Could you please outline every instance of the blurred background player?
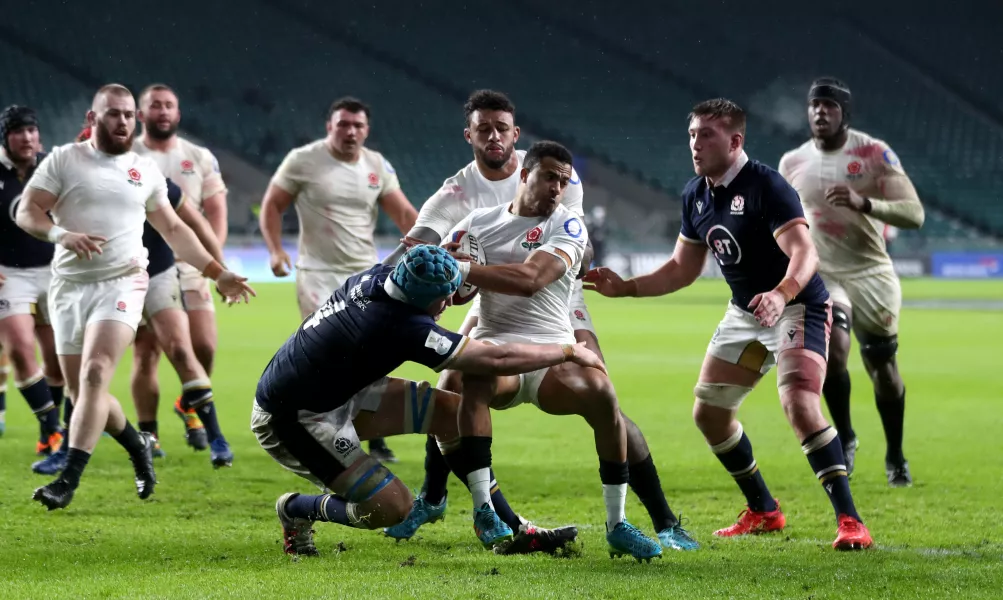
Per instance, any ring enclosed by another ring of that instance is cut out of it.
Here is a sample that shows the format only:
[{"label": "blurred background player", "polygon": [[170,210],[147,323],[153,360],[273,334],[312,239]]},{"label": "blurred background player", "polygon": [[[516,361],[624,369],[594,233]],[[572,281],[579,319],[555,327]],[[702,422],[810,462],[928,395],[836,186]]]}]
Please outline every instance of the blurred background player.
[{"label": "blurred background player", "polygon": [[884,234],[888,225],[905,229],[920,229],[926,216],[916,190],[891,148],[884,142],[849,127],[851,110],[851,92],[845,83],[833,78],[820,78],[813,83],[808,94],[808,117],[813,139],[781,157],[779,171],[797,191],[804,206],[813,241],[819,252],[819,272],[833,300],[833,325],[826,379],[823,390],[832,417],[844,445],[848,473],[852,473],[855,453],[859,443],[851,424],[850,398],[851,384],[847,368],[851,326],[859,342],[862,360],[873,384],[876,404],[886,436],[885,468],[889,486],[904,487],[912,485],[911,473],[903,452],[905,388],[896,362],[898,322],[901,309],[901,287],[885,245]]},{"label": "blurred background player", "polygon": [[[313,539],[313,522],[325,521],[369,529],[394,525],[406,517],[413,501],[407,487],[373,457],[361,450],[360,438],[427,432],[451,443],[457,436],[458,396],[421,383],[387,376],[407,360],[439,371],[448,365],[458,370],[489,374],[515,374],[572,361],[581,365],[602,367],[598,357],[583,347],[574,345],[484,344],[439,327],[436,321],[463,280],[457,262],[440,247],[424,245],[412,248],[394,265],[380,264],[347,279],[313,315],[308,318],[274,355],[258,382],[251,427],[260,444],[278,463],[331,493],[311,496],[294,493],[282,494],[276,504],[287,554],[318,555]],[[571,527],[522,534],[522,549],[553,551],[574,539],[578,530]],[[518,541],[496,548],[506,554]],[[334,390],[329,390],[332,378],[342,383]]]},{"label": "blurred background player", "polygon": [[[276,277],[286,277],[292,267],[290,258],[282,246],[282,216],[294,203],[299,220],[299,238],[296,271],[297,299],[302,319],[314,312],[350,275],[368,269],[378,262],[374,234],[379,207],[388,215],[403,234],[411,230],[418,213],[400,188],[396,173],[390,162],[378,152],[364,146],[370,131],[370,108],[357,99],[347,97],[336,100],[330,107],[326,124],[327,136],[291,151],[277,169],[264,196],[260,214],[260,228],[269,251],[272,271]],[[393,453],[380,438],[369,443],[370,454],[385,462],[396,462]]]},{"label": "blurred background player", "polygon": [[66,467],[55,481],[36,490],[33,498],[51,510],[68,506],[102,431],[108,431],[129,453],[134,467],[137,492],[142,500],[152,495],[156,481],[152,458],[152,441],[149,434],[137,432],[126,418],[118,401],[108,392],[112,376],[139,323],[148,286],[147,252],[142,243],[143,224],[148,219],[180,255],[217,281],[221,293],[231,298],[253,293],[242,278],[226,270],[210,256],[168,205],[166,181],[155,163],[131,151],[135,127],[135,100],[126,87],[111,83],[98,90],[86,119],[95,132],[90,141],[59,146],[44,160],[28,182],[16,215],[17,225],[35,237],[57,243],[49,299],[57,353],[75,409],[69,429],[70,441]]},{"label": "blurred background player", "polygon": [[[476,90],[470,96],[464,106],[465,128],[463,134],[473,151],[473,161],[444,182],[440,190],[424,203],[414,227],[392,256],[402,256],[408,244],[421,241],[437,244],[461,221],[476,209],[509,204],[517,195],[526,151],[514,149],[521,132],[515,121],[516,107],[505,94],[492,90]],[[630,485],[644,505],[664,547],[675,549],[693,549],[697,547],[688,537],[669,507],[645,439],[638,426],[621,413],[627,429]],[[430,437],[426,444],[425,480],[410,517],[399,526],[387,530],[386,534],[401,540],[411,537],[422,524],[439,520],[446,510],[446,487],[450,470],[435,440]],[[602,356],[590,314],[582,292],[580,279],[576,279],[568,317],[577,341],[585,342],[592,351]],[[584,218],[583,183],[574,168],[561,200],[562,205],[579,218]],[[467,336],[479,322],[480,300],[478,296],[473,302],[459,331]],[[459,393],[463,388],[458,374],[447,370],[439,378],[438,387]],[[520,525],[519,517],[504,504],[492,500],[499,515],[515,532]],[[591,251],[587,248],[582,264],[589,265]]]},{"label": "blurred background player", "polygon": [[671,259],[657,271],[625,281],[605,267],[585,276],[595,290],[609,297],[659,297],[691,285],[703,271],[708,247],[712,251],[733,294],[726,313],[710,342],[695,389],[694,418],[707,443],[745,495],[748,505],[734,525],[714,532],[723,537],[780,531],[787,523],[778,502],[771,496],[753,455],[752,446],[736,416],[742,401],[775,364],[778,368],[777,383],[781,404],[808,460],[835,510],[838,529],[833,547],[844,551],[866,548],[874,543],[854,507],[838,432],[826,423],[820,405],[831,317],[831,303],[823,283],[816,273],[818,260],[797,194],[776,171],[748,158],[743,148],[746,122],[745,112],[733,102],[719,98],[699,103],[690,114],[689,137],[696,177],[683,190],[682,228]]},{"label": "blurred background player", "polygon": [[[52,243],[34,238],[18,227],[14,220],[25,184],[45,157],[41,150],[39,122],[36,112],[29,107],[12,105],[0,112],[0,274],[0,353],[11,360],[14,382],[40,423],[40,434],[36,454],[50,454],[58,450],[62,441],[60,413],[63,403],[63,384],[47,310],[47,301],[51,276],[50,265],[54,251]],[[11,370],[5,359],[0,359],[0,396],[4,395],[8,374]],[[36,356],[36,338],[42,353],[44,368],[39,365]],[[5,398],[0,400],[0,429],[2,429]]]},{"label": "blurred background player", "polygon": [[[180,137],[177,133],[181,118],[178,97],[168,85],[154,84],[144,89],[139,98],[139,119],[143,124],[143,132],[132,145],[133,152],[154,160],[163,175],[176,183],[196,208],[202,211],[210,224],[221,248],[227,239],[227,219],[226,188],[216,159],[209,150]],[[178,259],[177,268],[180,274],[183,306],[187,313],[192,346],[207,376],[212,374],[217,340],[217,329],[214,303],[208,280],[192,266]],[[191,441],[200,439],[206,435],[196,431],[204,427],[194,407],[183,408],[180,396],[175,403],[175,410],[186,423],[186,435]]]},{"label": "blurred background player", "polygon": [[609,226],[608,226],[606,210],[604,206],[594,206],[585,216],[585,222],[589,237],[589,241],[593,249],[592,263],[597,266],[601,266],[605,264],[606,252],[606,239],[608,235]]}]

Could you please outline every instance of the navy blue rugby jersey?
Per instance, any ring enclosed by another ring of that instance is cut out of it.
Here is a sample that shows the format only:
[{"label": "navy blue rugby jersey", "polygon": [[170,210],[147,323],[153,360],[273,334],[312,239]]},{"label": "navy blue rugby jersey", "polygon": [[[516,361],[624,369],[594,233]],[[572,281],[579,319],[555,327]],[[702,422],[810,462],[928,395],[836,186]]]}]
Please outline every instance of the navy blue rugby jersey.
[{"label": "navy blue rugby jersey", "polygon": [[[148,275],[152,277],[164,272],[175,264],[174,252],[160,234],[148,222],[144,222],[143,245],[147,248],[149,256],[149,263],[147,267]],[[167,180],[168,198],[171,205],[175,210],[179,209],[183,203],[185,198],[181,188],[168,178]]]},{"label": "navy blue rugby jersey", "polygon": [[[776,242],[776,238],[790,227],[807,223],[799,197],[796,192],[778,172],[756,160],[748,160],[727,184],[710,188],[705,177],[696,177],[687,184],[682,194],[683,205],[680,237],[683,241],[707,246],[715,257],[732,292],[732,303],[749,312],[748,306],[754,296],[774,289],[784,279],[790,260]],[[829,294],[817,272],[790,303],[825,303]]]},{"label": "navy blue rugby jersey", "polygon": [[[26,183],[35,169],[30,170],[24,180],[19,178],[17,169],[5,154],[0,154],[0,241],[0,265],[12,268],[32,268],[50,265],[54,254],[54,244],[35,238],[16,225],[15,216]],[[38,152],[35,164],[40,164],[47,154]]]},{"label": "navy blue rugby jersey", "polygon": [[271,359],[257,385],[256,400],[263,409],[273,413],[306,410],[317,413],[330,411],[344,405],[359,391],[390,373],[406,361],[416,362],[438,371],[445,369],[468,341],[464,336],[441,328],[427,312],[390,296],[384,286],[394,266],[379,264],[349,278],[320,308],[307,318]]}]

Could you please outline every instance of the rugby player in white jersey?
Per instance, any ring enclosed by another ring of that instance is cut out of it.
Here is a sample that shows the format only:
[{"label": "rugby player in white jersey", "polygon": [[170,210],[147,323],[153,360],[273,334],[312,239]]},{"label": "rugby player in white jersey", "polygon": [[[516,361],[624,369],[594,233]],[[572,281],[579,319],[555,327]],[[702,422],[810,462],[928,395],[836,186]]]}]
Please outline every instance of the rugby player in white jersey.
[{"label": "rugby player in white jersey", "polygon": [[[274,175],[262,201],[260,216],[260,228],[269,251],[272,271],[276,277],[286,277],[293,265],[282,245],[282,215],[294,204],[299,220],[299,237],[296,270],[297,299],[302,319],[314,312],[351,275],[368,269],[378,262],[374,235],[379,207],[389,216],[402,233],[410,231],[418,213],[402,191],[395,171],[390,162],[378,152],[365,147],[370,128],[370,108],[357,99],[348,97],[336,100],[329,109],[325,137],[293,150],[286,156]],[[385,462],[395,462],[396,458],[381,438],[369,442],[370,454]]]},{"label": "rugby player in white jersey", "polygon": [[67,466],[56,480],[36,490],[32,497],[51,510],[66,507],[71,501],[87,463],[103,431],[108,431],[129,453],[134,466],[138,496],[144,500],[153,493],[156,481],[152,461],[152,445],[148,434],[139,434],[126,419],[119,402],[109,394],[110,380],[140,321],[148,285],[147,252],[142,243],[143,225],[147,219],[179,255],[215,281],[220,292],[232,300],[253,293],[246,280],[226,270],[211,257],[168,204],[166,180],[154,162],[131,151],[135,127],[135,100],[127,88],[111,83],[98,90],[86,119],[96,134],[90,141],[59,146],[44,160],[28,182],[16,215],[16,223],[28,233],[56,244],[48,302],[59,361],[75,408],[69,430],[70,438]]},{"label": "rugby player in white jersey", "polygon": [[[36,112],[29,107],[12,105],[0,112],[0,366],[0,435],[4,425],[4,396],[8,366],[5,357],[9,354],[13,366],[14,382],[39,422],[40,434],[36,447],[36,454],[51,454],[59,448],[63,440],[58,415],[63,404],[63,387],[47,312],[45,308],[53,250],[52,244],[35,239],[16,226],[14,218],[26,182],[45,156],[41,149],[40,125]],[[36,355],[36,338],[44,360],[44,367],[40,367]]]},{"label": "rugby player in white jersey", "polygon": [[[409,244],[421,241],[438,244],[462,220],[475,209],[508,205],[516,196],[521,180],[526,152],[514,150],[520,131],[515,121],[515,106],[504,94],[491,90],[478,90],[472,93],[464,107],[466,122],[464,137],[473,148],[474,160],[455,175],[444,181],[442,188],[423,205],[414,228],[391,258],[402,255]],[[646,508],[665,548],[690,550],[698,547],[681,526],[667,503],[651,454],[641,431],[631,420],[621,413],[627,430],[630,485]],[[446,509],[446,484],[450,471],[434,438],[429,437],[426,444],[425,480],[409,518],[399,525],[386,529],[386,534],[397,539],[410,539],[423,523],[440,520]],[[602,356],[583,295],[581,280],[575,278],[568,317],[576,341],[585,343],[590,350]],[[574,168],[562,196],[561,205],[580,219],[584,218],[582,182]],[[500,517],[515,531],[520,527],[521,518],[503,501],[495,501],[495,507]],[[481,300],[476,297],[460,330],[465,336],[478,324]],[[458,372],[444,371],[437,384],[439,388],[459,392],[462,388]],[[589,267],[591,252],[587,247],[582,263],[585,268]]]},{"label": "rugby player in white jersey", "polygon": [[[229,466],[234,458],[222,434],[213,423],[209,432],[199,412],[215,411],[210,380],[217,344],[216,309],[207,279],[191,265],[183,261],[161,271],[158,264],[169,259],[156,253],[155,259],[157,270],[152,273],[146,302],[147,312],[158,313],[162,307],[183,308],[186,314],[173,309],[156,317],[156,337],[162,342],[157,346],[148,327],[141,327],[136,334],[131,385],[140,430],[152,433],[155,441],[154,456],[163,456],[159,444],[156,417],[159,394],[156,372],[161,346],[177,368],[181,364],[182,393],[175,401],[174,410],[185,423],[185,438],[197,452],[210,447],[214,467]],[[132,152],[153,161],[164,176],[179,186],[185,193],[186,202],[178,208],[190,224],[195,221],[195,215],[184,215],[193,209],[205,215],[220,248],[227,241],[227,188],[220,173],[220,166],[209,149],[191,142],[177,133],[182,113],[177,93],[168,85],[153,83],[139,93],[139,109],[136,116],[142,124],[142,134],[132,142]],[[184,366],[190,363],[186,346],[191,346],[202,367]],[[148,236],[162,251],[162,240],[147,228]],[[180,274],[181,298],[177,300],[176,283],[171,276]],[[207,417],[216,422],[215,413]]]},{"label": "rugby player in white jersey", "polygon": [[876,403],[885,432],[887,445],[885,463],[888,484],[894,488],[912,485],[911,473],[902,449],[905,399],[905,387],[896,362],[898,321],[901,307],[901,287],[885,245],[884,232],[886,225],[915,230],[924,224],[924,209],[897,156],[885,142],[850,127],[851,92],[844,82],[831,78],[820,78],[813,83],[808,94],[808,117],[813,139],[782,156],[778,170],[799,193],[819,257],[819,272],[833,300],[833,323],[824,396],[843,443],[847,469],[851,474],[858,442],[851,425],[850,408],[851,383],[847,368],[851,326],[860,344],[860,354],[873,384]]}]

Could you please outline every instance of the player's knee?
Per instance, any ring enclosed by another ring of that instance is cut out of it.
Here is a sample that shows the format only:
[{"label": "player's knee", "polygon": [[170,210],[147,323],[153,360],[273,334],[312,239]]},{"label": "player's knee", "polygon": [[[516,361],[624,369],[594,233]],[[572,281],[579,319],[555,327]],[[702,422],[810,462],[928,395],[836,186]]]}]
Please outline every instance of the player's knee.
[{"label": "player's knee", "polygon": [[109,382],[114,370],[114,365],[108,356],[98,356],[86,360],[82,366],[82,380],[88,387],[99,388],[105,388]]},{"label": "player's knee", "polygon": [[584,415],[589,421],[620,421],[621,414],[615,389],[610,379],[598,371],[590,369],[584,371],[582,375],[585,392],[581,397]]},{"label": "player's knee", "polygon": [[410,490],[402,481],[394,477],[391,481],[370,499],[358,504],[356,514],[359,519],[359,526],[372,529],[394,526],[404,521],[410,513],[413,501]]},{"label": "player's knee", "polygon": [[874,369],[885,366],[893,362],[897,353],[898,347],[897,335],[889,336],[875,336],[866,334],[860,337],[861,346],[860,350],[863,357],[870,365]]},{"label": "player's knee", "polygon": [[461,372],[450,370],[446,370],[441,373],[436,386],[439,389],[444,390],[458,394],[462,393],[463,384],[462,383],[463,377]]},{"label": "player's knee", "polygon": [[432,424],[427,432],[441,439],[452,440],[458,436],[457,419],[460,399],[460,395],[440,390],[434,390],[434,416],[431,420]]}]

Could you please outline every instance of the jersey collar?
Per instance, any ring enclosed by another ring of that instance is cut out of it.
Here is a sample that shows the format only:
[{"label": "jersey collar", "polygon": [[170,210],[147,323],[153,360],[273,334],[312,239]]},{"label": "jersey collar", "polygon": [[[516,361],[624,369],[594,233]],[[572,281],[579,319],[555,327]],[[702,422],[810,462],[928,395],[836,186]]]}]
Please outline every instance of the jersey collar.
[{"label": "jersey collar", "polygon": [[[733,165],[729,168],[721,179],[717,183],[716,187],[728,187],[732,183],[739,173],[749,161],[747,153],[743,150],[739,155]],[[708,180],[708,187],[715,187],[710,185]]]},{"label": "jersey collar", "polygon": [[386,293],[392,298],[401,302],[408,303],[408,299],[406,295],[392,280],[388,275],[383,286]]}]

